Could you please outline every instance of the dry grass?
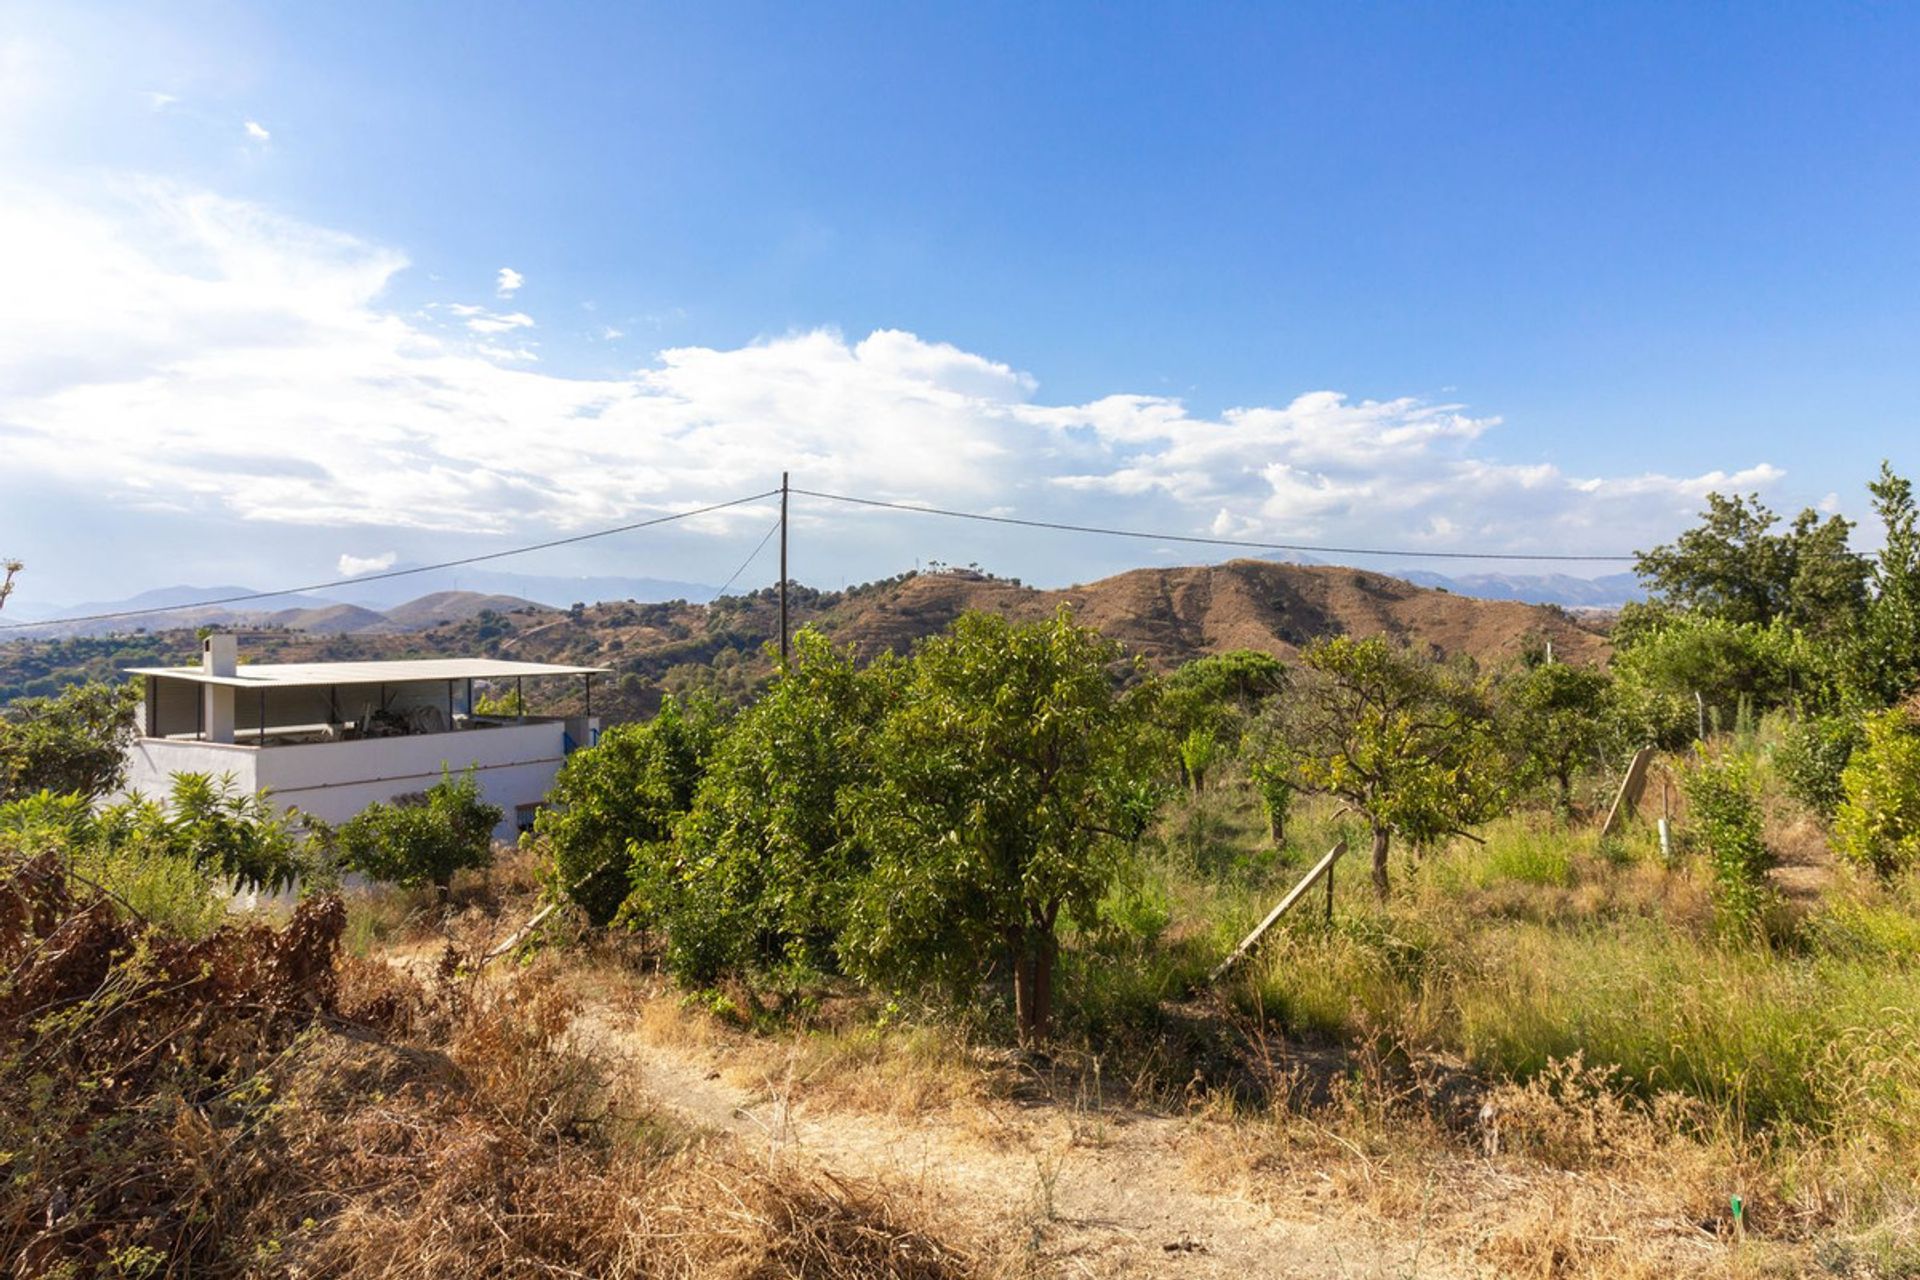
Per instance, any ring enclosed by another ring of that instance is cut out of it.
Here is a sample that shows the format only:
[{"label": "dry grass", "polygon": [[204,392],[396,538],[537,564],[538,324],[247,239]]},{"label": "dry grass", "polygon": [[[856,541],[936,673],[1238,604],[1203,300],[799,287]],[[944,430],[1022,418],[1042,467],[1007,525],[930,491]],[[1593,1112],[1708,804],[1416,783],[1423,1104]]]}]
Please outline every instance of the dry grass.
[{"label": "dry grass", "polygon": [[118,918],[104,901],[72,893],[53,862],[0,866],[0,1269],[21,1277],[330,1275],[400,1280],[442,1276],[769,1277],[952,1277],[976,1272],[971,1255],[928,1230],[919,1206],[878,1185],[735,1156],[659,1120],[632,1081],[612,1081],[574,1038],[575,1000],[541,965],[499,982],[477,981],[457,957],[428,985],[386,965],[338,957],[345,912],[330,898],[303,905],[284,931],[232,925],[197,943],[179,942]]}]

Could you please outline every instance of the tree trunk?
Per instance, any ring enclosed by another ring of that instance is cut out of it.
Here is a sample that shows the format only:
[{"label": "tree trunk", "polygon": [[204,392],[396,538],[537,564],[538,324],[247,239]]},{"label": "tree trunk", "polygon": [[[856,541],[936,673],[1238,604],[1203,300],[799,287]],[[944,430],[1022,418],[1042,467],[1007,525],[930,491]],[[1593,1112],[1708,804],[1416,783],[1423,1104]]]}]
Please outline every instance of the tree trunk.
[{"label": "tree trunk", "polygon": [[1376,895],[1380,900],[1385,901],[1389,894],[1390,884],[1388,870],[1388,861],[1390,838],[1390,831],[1384,826],[1374,825],[1372,829],[1372,880]]},{"label": "tree trunk", "polygon": [[1268,803],[1267,812],[1271,841],[1276,848],[1284,847],[1285,812]]},{"label": "tree trunk", "polygon": [[1050,1036],[1052,1008],[1052,981],[1057,953],[1057,942],[1051,930],[1036,927],[1030,931],[1018,931],[1011,935],[1014,952],[1014,975],[1015,1009],[1019,1040],[1023,1047],[1032,1047],[1044,1044]]}]

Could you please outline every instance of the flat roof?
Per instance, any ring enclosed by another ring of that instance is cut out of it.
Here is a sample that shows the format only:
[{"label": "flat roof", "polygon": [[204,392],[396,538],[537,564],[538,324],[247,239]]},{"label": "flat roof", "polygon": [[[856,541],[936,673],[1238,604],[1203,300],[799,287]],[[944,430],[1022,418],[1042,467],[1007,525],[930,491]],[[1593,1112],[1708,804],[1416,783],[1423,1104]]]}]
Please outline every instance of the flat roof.
[{"label": "flat roof", "polygon": [[124,674],[176,679],[201,684],[249,688],[384,684],[475,679],[492,680],[525,677],[606,674],[610,668],[511,661],[486,658],[448,658],[380,661],[288,663],[241,663],[232,676],[209,675],[200,667],[127,667]]}]

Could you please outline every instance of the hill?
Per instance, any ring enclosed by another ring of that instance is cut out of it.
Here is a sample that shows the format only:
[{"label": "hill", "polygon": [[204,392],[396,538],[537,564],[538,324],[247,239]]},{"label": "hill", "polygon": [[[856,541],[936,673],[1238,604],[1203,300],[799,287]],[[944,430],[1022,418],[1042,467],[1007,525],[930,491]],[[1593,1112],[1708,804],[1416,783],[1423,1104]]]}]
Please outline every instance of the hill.
[{"label": "hill", "polygon": [[[1419,587],[1388,575],[1335,567],[1238,560],[1217,566],[1143,569],[1064,589],[1039,589],[976,573],[923,573],[828,593],[798,585],[791,589],[792,627],[813,625],[865,655],[904,650],[972,609],[1030,621],[1065,606],[1163,671],[1208,653],[1248,647],[1288,657],[1314,638],[1335,634],[1386,635],[1436,654],[1497,663],[1517,657],[1531,638],[1548,639],[1566,662],[1600,661],[1611,651],[1603,634],[1554,607],[1465,597]],[[608,666],[618,675],[595,689],[595,708],[611,715],[649,714],[664,692],[700,687],[739,697],[771,669],[763,649],[777,636],[777,599],[770,588],[710,604],[609,602],[556,612],[508,597],[424,598],[413,609],[388,611],[385,624],[344,634],[287,631],[248,637],[244,650],[255,660],[342,660],[468,654]],[[47,690],[65,672],[102,674],[114,642],[98,639],[0,646],[0,697]],[[127,661],[190,660],[197,649],[190,630],[125,639]],[[418,630],[401,630],[393,616],[450,619]],[[546,696],[577,700],[578,689],[562,686]]]}]

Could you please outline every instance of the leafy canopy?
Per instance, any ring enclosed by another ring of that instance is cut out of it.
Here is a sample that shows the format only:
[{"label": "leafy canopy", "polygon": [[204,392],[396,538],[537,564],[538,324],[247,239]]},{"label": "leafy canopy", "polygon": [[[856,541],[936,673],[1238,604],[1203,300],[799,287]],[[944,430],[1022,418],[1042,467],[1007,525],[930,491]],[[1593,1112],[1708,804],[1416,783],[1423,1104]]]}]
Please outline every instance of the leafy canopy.
[{"label": "leafy canopy", "polygon": [[1012,962],[1016,1007],[1023,1038],[1045,1038],[1050,1024],[1056,932],[1062,913],[1090,927],[1128,844],[1138,836],[1153,812],[1151,704],[1158,687],[1149,681],[1123,694],[1114,675],[1121,650],[1062,611],[1050,620],[1022,626],[984,614],[968,614],[917,651],[895,705],[875,736],[872,774],[849,795],[852,827],[872,858],[842,940],[842,958],[853,973],[876,983],[977,980],[991,963]]},{"label": "leafy canopy", "polygon": [[1335,795],[1367,821],[1373,833],[1373,879],[1379,895],[1388,892],[1387,856],[1392,834],[1421,845],[1491,818],[1505,801],[1510,771],[1498,739],[1484,687],[1461,674],[1396,648],[1381,636],[1360,640],[1342,636],[1315,643],[1299,655],[1302,671],[1284,705],[1284,734],[1291,749],[1291,780],[1298,789]]},{"label": "leafy canopy", "polygon": [[412,888],[431,884],[445,890],[458,870],[486,866],[491,860],[492,834],[504,815],[502,810],[484,800],[473,768],[457,775],[446,774],[423,794],[371,805],[336,829],[337,847],[343,864],[374,879]]}]

